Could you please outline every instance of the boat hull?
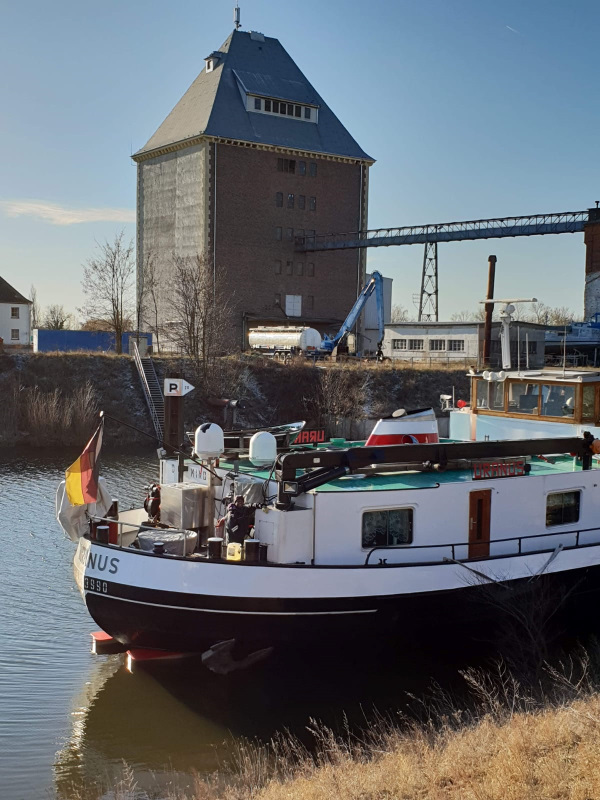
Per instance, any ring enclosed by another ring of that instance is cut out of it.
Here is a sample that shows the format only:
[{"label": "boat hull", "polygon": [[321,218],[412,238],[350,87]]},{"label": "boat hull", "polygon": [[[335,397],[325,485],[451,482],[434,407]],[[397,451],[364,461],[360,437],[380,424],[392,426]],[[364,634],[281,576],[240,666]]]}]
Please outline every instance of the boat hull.
[{"label": "boat hull", "polygon": [[[532,582],[530,566],[522,565],[528,576],[498,583],[465,581],[464,571],[452,564],[437,565],[446,572],[445,588],[441,579],[427,591],[407,591],[417,586],[413,578],[419,566],[359,569],[233,565],[169,559],[85,543],[78,550],[75,573],[90,614],[100,628],[127,646],[198,652],[223,639],[234,639],[243,648],[274,646],[312,647],[368,646],[369,642],[392,638],[406,642],[407,647],[416,647],[419,641],[444,634],[452,642],[457,634],[473,638],[493,636],[493,627],[511,618],[511,602],[521,609],[525,597],[532,597],[536,614],[544,614],[540,604],[546,602],[556,624],[585,626],[595,621],[594,605],[600,586],[600,563],[553,571]],[[383,594],[369,591],[368,581],[374,578],[373,587],[384,584],[397,590]],[[167,580],[153,567],[166,565],[167,560],[173,578]],[[507,575],[508,560],[503,560],[502,574]],[[450,580],[458,569],[459,580]],[[213,578],[222,588],[215,591]],[[354,585],[354,593],[342,589]],[[561,614],[554,613],[558,602]],[[235,593],[236,586],[244,592]]]}]

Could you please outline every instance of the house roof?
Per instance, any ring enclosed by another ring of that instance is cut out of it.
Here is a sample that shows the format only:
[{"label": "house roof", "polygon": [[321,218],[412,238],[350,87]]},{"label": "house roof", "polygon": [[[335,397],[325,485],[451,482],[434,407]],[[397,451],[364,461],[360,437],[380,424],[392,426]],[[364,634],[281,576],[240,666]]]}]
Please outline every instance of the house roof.
[{"label": "house roof", "polygon": [[5,280],[0,276],[0,303],[32,304],[30,303],[32,302],[21,294]]},{"label": "house roof", "polygon": [[[219,49],[220,58],[212,71],[203,70],[144,147],[134,154],[134,159],[155,150],[203,135],[225,138],[372,161],[371,157],[364,152],[309,82],[277,39],[266,37],[262,38],[245,31],[233,31]],[[317,123],[266,113],[257,113],[246,110],[244,94],[266,96],[319,107]]]}]

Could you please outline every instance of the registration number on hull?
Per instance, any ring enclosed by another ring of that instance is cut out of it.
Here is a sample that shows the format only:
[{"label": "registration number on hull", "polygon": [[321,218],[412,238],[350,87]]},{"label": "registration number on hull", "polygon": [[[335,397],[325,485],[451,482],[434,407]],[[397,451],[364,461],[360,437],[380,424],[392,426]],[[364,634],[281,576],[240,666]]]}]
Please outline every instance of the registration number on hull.
[{"label": "registration number on hull", "polygon": [[84,591],[90,591],[103,594],[109,594],[108,586],[109,586],[108,582],[93,577],[85,576],[83,584]]}]

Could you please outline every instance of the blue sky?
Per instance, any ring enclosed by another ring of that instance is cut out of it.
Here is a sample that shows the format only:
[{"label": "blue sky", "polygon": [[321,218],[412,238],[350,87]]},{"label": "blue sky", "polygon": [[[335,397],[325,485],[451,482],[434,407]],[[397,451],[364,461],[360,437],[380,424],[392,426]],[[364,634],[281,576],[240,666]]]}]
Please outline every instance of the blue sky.
[{"label": "blue sky", "polygon": [[[260,30],[280,41],[363,148],[378,161],[371,170],[369,223],[377,227],[585,209],[600,198],[596,139],[600,134],[600,113],[596,85],[600,5],[597,0],[526,0],[370,0],[302,0],[241,0],[242,28]],[[203,57],[222,43],[232,28],[233,0],[181,0],[176,4],[145,0],[105,0],[101,5],[62,0],[13,3],[3,0],[0,63],[3,79],[0,89],[0,274],[26,295],[34,283],[42,304],[61,303],[73,311],[81,302],[81,266],[94,251],[94,242],[112,238],[121,228],[134,237],[135,169],[128,156],[146,142],[204,65]],[[464,308],[475,308],[485,292],[488,253],[497,254],[497,295],[535,296],[549,305],[567,305],[579,313],[582,307],[585,253],[582,234],[440,245],[440,319]],[[368,264],[394,279],[394,301],[413,309],[413,295],[419,292],[422,246],[371,249]]]}]

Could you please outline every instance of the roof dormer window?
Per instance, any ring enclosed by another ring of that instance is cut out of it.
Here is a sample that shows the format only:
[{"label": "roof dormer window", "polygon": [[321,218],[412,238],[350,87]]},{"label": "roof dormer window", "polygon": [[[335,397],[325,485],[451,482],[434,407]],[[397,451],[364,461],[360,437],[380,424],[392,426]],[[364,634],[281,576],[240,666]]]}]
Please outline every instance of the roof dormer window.
[{"label": "roof dormer window", "polygon": [[318,107],[294,102],[288,102],[270,97],[259,96],[248,93],[246,95],[246,110],[256,112],[291,117],[299,121],[317,123],[318,121]]},{"label": "roof dormer window", "polygon": [[204,59],[206,66],[206,72],[212,72],[218,64],[219,61],[223,54],[218,51],[213,51],[209,56]]}]

